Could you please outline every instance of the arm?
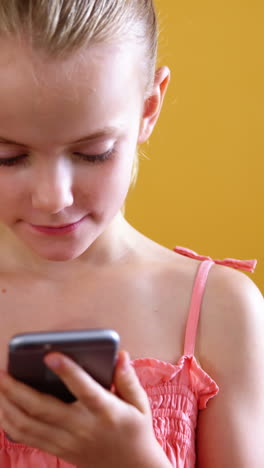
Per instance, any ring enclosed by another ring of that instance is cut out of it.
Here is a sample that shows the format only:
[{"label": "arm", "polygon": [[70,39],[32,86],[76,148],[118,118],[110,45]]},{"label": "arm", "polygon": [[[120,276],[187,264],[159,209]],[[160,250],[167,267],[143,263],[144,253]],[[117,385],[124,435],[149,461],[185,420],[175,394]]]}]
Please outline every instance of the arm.
[{"label": "arm", "polygon": [[264,464],[264,363],[264,304],[262,296],[252,281],[244,274],[222,267],[214,267],[205,293],[200,331],[200,354],[203,367],[217,383],[220,389],[219,393],[214,400],[210,401],[207,409],[200,412],[198,423],[197,444],[197,467],[202,468],[262,468]]}]

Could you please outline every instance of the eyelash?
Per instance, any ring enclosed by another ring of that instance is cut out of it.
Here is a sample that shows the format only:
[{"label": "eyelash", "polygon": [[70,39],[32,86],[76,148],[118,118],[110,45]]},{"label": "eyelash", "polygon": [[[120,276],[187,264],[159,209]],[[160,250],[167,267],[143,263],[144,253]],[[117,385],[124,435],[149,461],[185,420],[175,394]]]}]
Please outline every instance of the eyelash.
[{"label": "eyelash", "polygon": [[28,156],[24,154],[22,155],[21,155],[11,158],[0,159],[0,166],[7,166],[9,167],[14,166],[20,163],[25,163],[25,158]]},{"label": "eyelash", "polygon": [[[98,163],[102,163],[110,159],[113,155],[115,151],[113,148],[102,154],[95,155],[91,155],[80,153],[73,153],[74,156],[76,156],[82,160],[93,164]],[[0,166],[2,166],[11,167],[19,164],[23,164],[25,165],[27,161],[26,160],[28,156],[27,154],[23,154],[10,158],[6,158],[0,159]]]},{"label": "eyelash", "polygon": [[87,162],[89,162],[93,164],[96,163],[102,163],[108,160],[113,156],[115,152],[114,148],[112,148],[104,153],[97,155],[91,155],[80,153],[74,153],[74,155],[78,157]]}]

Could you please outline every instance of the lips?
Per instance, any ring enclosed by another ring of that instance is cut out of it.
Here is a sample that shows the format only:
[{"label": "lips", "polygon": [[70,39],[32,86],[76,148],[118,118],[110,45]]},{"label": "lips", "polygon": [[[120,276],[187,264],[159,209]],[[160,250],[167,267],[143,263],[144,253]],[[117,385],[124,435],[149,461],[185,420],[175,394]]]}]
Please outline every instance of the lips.
[{"label": "lips", "polygon": [[30,227],[34,230],[39,232],[42,233],[50,235],[58,235],[65,234],[73,232],[78,229],[78,228],[82,223],[84,221],[85,217],[84,217],[79,220],[68,224],[56,225],[55,226],[39,225],[30,224]]},{"label": "lips", "polygon": [[59,225],[37,225],[31,224],[31,226],[36,228],[53,229],[60,229],[65,228],[71,226],[80,222],[82,220],[79,220],[71,223]]}]

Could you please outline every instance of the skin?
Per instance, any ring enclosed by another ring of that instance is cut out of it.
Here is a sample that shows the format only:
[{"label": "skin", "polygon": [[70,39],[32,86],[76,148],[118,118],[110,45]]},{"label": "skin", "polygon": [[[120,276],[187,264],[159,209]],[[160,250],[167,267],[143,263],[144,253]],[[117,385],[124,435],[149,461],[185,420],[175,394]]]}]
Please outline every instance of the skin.
[{"label": "skin", "polygon": [[[83,59],[65,61],[58,70],[58,63],[47,63],[22,52],[16,65],[13,61],[17,60],[15,49],[10,55],[8,47],[2,60],[3,78],[3,86],[1,94],[2,104],[5,110],[0,117],[2,135],[24,145],[0,145],[0,156],[14,156],[26,152],[30,155],[27,159],[26,165],[20,164],[13,169],[1,167],[0,181],[2,185],[1,214],[2,222],[11,229],[18,238],[29,247],[28,258],[33,253],[42,259],[54,262],[77,259],[75,264],[79,264],[80,260],[90,259],[92,250],[100,250],[99,244],[93,249],[87,250],[106,230],[113,219],[113,227],[116,223],[114,219],[125,199],[129,185],[133,159],[136,149],[141,119],[143,86],[141,80],[135,80],[128,84],[129,76],[132,72],[132,66],[124,52],[107,48],[102,52],[94,49]],[[82,227],[75,237],[69,236],[57,242],[47,236],[38,236],[30,231],[29,224],[42,225],[62,225],[77,221],[86,216]],[[82,160],[76,153],[100,154],[114,149],[115,153],[105,164],[94,164]],[[102,132],[105,127],[114,127],[113,131],[80,144],[72,143],[98,132]],[[119,71],[120,66],[124,67],[122,92],[119,85],[121,78]],[[129,85],[130,93],[124,87]]]},{"label": "skin", "polygon": [[[128,350],[132,358],[149,356],[174,363],[182,353],[183,339],[192,287],[199,262],[173,253],[144,237],[125,221],[120,211],[129,188],[132,164],[137,145],[147,140],[155,127],[169,80],[169,70],[165,67],[157,70],[151,95],[147,100],[144,96],[144,83],[140,67],[140,51],[130,45],[124,49],[102,45],[90,48],[79,55],[60,62],[37,56],[24,45],[2,39],[0,65],[0,136],[20,143],[20,145],[0,145],[0,158],[27,153],[26,163],[11,167],[0,167],[0,219],[3,224],[0,249],[2,294],[1,299],[1,326],[0,367],[5,370],[7,342],[13,334],[26,331],[88,327],[111,327],[118,331],[122,339],[122,348]],[[13,439],[48,452],[82,468],[93,467],[98,468],[115,467],[164,468],[171,466],[154,436],[148,399],[128,361],[127,353],[121,350],[114,379],[116,393],[106,392],[74,363],[64,356],[52,353],[45,361],[62,379],[79,400],[72,405],[66,405],[49,396],[40,394],[14,380],[3,371],[0,380],[0,425]],[[204,369],[219,385],[221,392],[198,417],[197,466],[208,468],[263,466],[261,431],[264,414],[263,393],[263,300],[255,285],[243,274],[215,264],[210,273],[203,302],[196,349],[197,357]],[[85,220],[77,231],[69,235],[52,237],[36,233],[31,224],[50,226],[71,223],[85,216]],[[109,150],[114,145],[113,157],[98,164],[82,160],[74,153],[98,154]],[[72,143],[107,126],[114,126],[115,130],[81,144]],[[51,358],[57,358],[55,368]]]}]

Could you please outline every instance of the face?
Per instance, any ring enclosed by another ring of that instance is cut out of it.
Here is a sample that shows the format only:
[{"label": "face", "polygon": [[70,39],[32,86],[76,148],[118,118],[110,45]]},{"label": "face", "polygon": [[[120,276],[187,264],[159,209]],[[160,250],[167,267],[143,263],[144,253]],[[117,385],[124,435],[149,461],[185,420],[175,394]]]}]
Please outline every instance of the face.
[{"label": "face", "polygon": [[0,222],[5,224],[26,246],[40,257],[51,260],[60,261],[77,258],[106,230],[124,202],[130,184],[132,165],[138,141],[143,102],[143,87],[137,71],[137,51],[128,52],[100,45],[89,48],[80,55],[59,62],[38,57],[15,43],[2,41],[0,51]]}]

